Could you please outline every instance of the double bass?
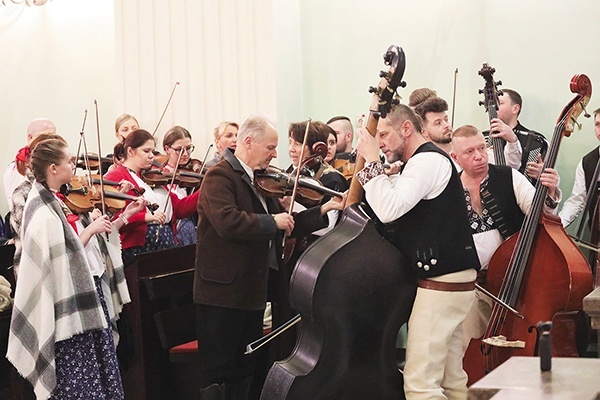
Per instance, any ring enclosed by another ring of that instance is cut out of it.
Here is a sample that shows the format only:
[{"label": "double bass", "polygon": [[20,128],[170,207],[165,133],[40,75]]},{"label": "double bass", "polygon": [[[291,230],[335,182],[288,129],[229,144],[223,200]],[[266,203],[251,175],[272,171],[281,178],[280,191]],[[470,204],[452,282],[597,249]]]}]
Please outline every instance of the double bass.
[{"label": "double bass", "polygon": [[[492,256],[487,273],[487,289],[503,302],[517,310],[524,318],[518,318],[496,304],[492,308],[491,318],[482,340],[472,340],[463,361],[471,384],[512,356],[538,356],[540,334],[536,325],[541,321],[552,321],[552,355],[560,357],[575,357],[582,353],[586,344],[586,335],[579,335],[576,328],[587,325],[581,314],[583,297],[592,290],[592,274],[584,256],[564,230],[559,217],[542,213],[548,189],[538,180],[530,211],[526,217],[519,233],[514,235],[503,243]],[[565,136],[570,136],[578,117],[584,109],[591,95],[591,82],[586,75],[575,75],[570,83],[571,92],[578,94],[563,109],[558,119],[543,168],[552,168],[555,164],[561,139]]]},{"label": "double bass", "polygon": [[[294,351],[285,360],[274,363],[267,376],[261,396],[262,400],[301,399],[376,399],[395,400],[404,398],[402,376],[395,361],[395,342],[399,327],[408,320],[416,291],[416,282],[407,261],[401,252],[381,237],[358,203],[353,203],[343,213],[337,226],[326,235],[318,239],[300,256],[291,278],[289,299],[291,304],[301,315],[302,323]],[[405,57],[401,48],[391,45],[383,58],[390,69],[381,73],[382,78],[377,88],[373,88],[374,96],[367,128],[374,135],[379,116],[384,117],[394,104],[393,96],[397,87],[403,85],[402,78],[405,67]]]},{"label": "double bass", "polygon": [[[485,82],[484,88],[479,90],[479,94],[484,94],[484,100],[479,102],[479,105],[484,106],[489,118],[489,122],[491,123],[493,119],[498,118],[497,113],[499,106],[499,101],[498,96],[502,94],[502,92],[498,90],[498,86],[502,84],[501,81],[494,81],[493,73],[494,75],[496,69],[484,63],[478,74],[484,78]],[[489,131],[489,141],[492,145],[495,162],[496,165],[507,165],[504,153],[504,140],[501,138],[491,136],[493,132]]]}]

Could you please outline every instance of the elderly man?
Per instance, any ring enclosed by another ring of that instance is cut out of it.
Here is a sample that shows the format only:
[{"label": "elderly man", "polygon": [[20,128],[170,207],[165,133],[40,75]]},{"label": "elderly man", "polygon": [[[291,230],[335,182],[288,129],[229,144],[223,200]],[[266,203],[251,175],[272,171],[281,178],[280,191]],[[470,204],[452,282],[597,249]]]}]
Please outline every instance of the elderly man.
[{"label": "elderly man", "polygon": [[199,221],[194,292],[194,300],[197,304],[197,332],[199,343],[200,370],[198,376],[201,389],[200,399],[246,399],[256,363],[254,355],[244,355],[245,346],[262,335],[262,319],[266,304],[268,280],[276,277],[281,259],[281,243],[284,230],[289,235],[305,235],[328,225],[326,213],[332,209],[342,209],[343,199],[334,199],[318,207],[312,208],[293,216],[286,213],[277,199],[263,197],[253,185],[254,171],[266,168],[277,155],[278,134],[273,125],[263,117],[250,117],[240,126],[235,153],[228,149],[223,153],[223,159],[208,171],[203,181],[198,206]]},{"label": "elderly man", "polygon": [[[507,239],[520,230],[525,216],[529,211],[536,189],[523,174],[507,166],[497,166],[488,163],[488,154],[483,134],[475,126],[465,125],[454,131],[452,157],[462,167],[461,180],[463,185],[473,237],[482,268],[480,275],[481,284],[485,285],[485,273],[491,258],[498,247]],[[491,311],[491,300],[478,292],[476,294],[477,301],[464,324],[465,336],[465,343],[467,346],[471,338],[479,338],[484,334]],[[548,212],[556,214],[561,191],[557,188],[558,176],[556,170],[548,168],[540,175],[540,182],[549,188],[545,206]]]},{"label": "elderly man", "polygon": [[24,174],[19,172],[17,168],[17,161],[26,162],[28,157],[28,147],[32,140],[40,134],[45,132],[56,133],[56,126],[48,119],[40,118],[34,120],[28,125],[27,132],[27,145],[18,152],[16,159],[9,164],[5,172],[3,182],[8,205],[10,208],[12,194],[17,186],[26,179]]}]

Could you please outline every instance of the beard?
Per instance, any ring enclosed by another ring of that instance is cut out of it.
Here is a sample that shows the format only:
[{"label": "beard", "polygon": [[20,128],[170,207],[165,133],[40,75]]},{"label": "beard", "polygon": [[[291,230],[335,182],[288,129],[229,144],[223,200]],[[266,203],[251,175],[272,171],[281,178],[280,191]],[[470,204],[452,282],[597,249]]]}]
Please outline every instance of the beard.
[{"label": "beard", "polygon": [[437,138],[431,138],[432,142],[442,144],[447,144],[451,143],[452,139],[452,135],[450,134],[448,135],[442,135],[441,137]]}]

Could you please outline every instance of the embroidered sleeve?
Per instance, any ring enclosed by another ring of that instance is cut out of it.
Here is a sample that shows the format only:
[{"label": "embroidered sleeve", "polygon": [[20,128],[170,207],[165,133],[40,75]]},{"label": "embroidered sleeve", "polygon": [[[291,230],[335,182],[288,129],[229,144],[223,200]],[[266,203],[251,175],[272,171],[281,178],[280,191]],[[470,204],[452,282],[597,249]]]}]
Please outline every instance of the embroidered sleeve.
[{"label": "embroidered sleeve", "polygon": [[366,164],[364,168],[356,174],[360,184],[363,186],[374,177],[384,174],[384,169],[382,163],[379,161],[373,161],[375,162],[370,162]]}]

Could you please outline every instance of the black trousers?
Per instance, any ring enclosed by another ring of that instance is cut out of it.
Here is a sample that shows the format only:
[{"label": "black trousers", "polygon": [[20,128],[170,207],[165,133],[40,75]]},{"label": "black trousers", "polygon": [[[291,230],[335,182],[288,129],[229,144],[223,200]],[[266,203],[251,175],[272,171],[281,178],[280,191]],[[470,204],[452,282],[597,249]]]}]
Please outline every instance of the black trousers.
[{"label": "black trousers", "polygon": [[197,330],[199,366],[198,376],[200,387],[207,387],[214,383],[221,384],[232,384],[253,376],[256,366],[256,355],[244,355],[246,345],[262,336],[262,327],[264,310],[245,310],[198,304],[197,305],[196,332]]}]

